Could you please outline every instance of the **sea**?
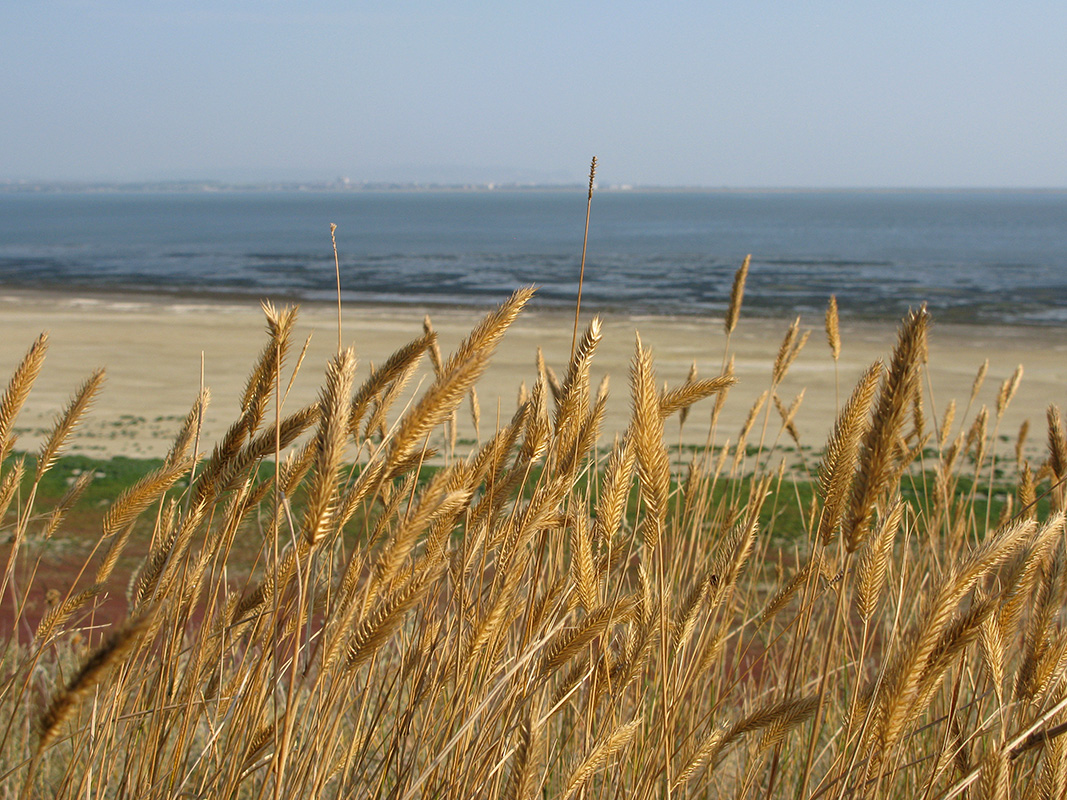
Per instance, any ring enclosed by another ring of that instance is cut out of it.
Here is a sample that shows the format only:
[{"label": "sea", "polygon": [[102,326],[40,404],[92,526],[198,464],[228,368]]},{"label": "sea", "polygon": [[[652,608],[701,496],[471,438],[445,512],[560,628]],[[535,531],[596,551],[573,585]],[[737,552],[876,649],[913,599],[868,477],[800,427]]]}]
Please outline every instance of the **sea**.
[{"label": "sea", "polygon": [[[517,287],[535,284],[540,307],[573,308],[578,287],[587,199],[585,190],[373,191],[0,192],[0,287],[333,302],[337,286],[330,226],[335,223],[342,299],[346,303],[482,306],[498,303]],[[924,303],[939,320],[986,324],[1067,326],[1067,191],[602,191],[593,194],[582,304],[587,311],[722,317],[735,273],[748,253],[752,257],[742,313],[764,316],[821,315],[834,294],[844,318],[895,319]]]}]

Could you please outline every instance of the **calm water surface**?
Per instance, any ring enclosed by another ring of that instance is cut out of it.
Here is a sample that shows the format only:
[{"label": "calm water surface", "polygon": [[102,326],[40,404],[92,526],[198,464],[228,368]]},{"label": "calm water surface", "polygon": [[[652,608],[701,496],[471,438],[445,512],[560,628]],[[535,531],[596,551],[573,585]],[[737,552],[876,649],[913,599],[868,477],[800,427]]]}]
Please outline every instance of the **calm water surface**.
[{"label": "calm water surface", "polygon": [[[538,284],[540,305],[571,306],[576,289],[585,209],[584,192],[568,192],[213,193],[165,194],[0,194],[0,282],[9,287],[153,291],[318,300],[333,299],[335,280],[328,224],[337,223],[345,301],[483,305],[497,302],[519,285]],[[745,303],[747,314],[821,314],[830,294],[836,294],[843,315],[890,319],[925,301],[940,320],[1067,325],[1067,192],[604,192],[594,196],[583,308],[662,314],[722,315],[734,272],[747,252],[753,256]]]}]

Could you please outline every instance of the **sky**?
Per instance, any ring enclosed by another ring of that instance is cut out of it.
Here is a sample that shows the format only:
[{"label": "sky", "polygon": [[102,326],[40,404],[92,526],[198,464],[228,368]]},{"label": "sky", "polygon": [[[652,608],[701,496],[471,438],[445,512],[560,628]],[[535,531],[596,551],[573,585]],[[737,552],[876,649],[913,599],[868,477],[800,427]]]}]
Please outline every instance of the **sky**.
[{"label": "sky", "polygon": [[591,155],[599,156],[599,184],[734,187],[1067,187],[1067,4],[1060,0],[834,0],[703,0],[699,2],[527,2],[306,0],[302,2],[215,0],[0,0],[0,181],[310,180],[563,183],[583,181]]}]

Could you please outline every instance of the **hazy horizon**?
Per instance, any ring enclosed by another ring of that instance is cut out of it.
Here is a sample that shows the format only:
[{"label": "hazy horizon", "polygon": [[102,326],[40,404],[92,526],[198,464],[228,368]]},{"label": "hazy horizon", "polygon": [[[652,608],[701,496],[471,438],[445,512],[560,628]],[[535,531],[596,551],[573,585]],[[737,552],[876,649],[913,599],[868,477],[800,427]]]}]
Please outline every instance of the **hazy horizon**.
[{"label": "hazy horizon", "polygon": [[447,3],[418,0],[388,8],[326,0],[296,8],[276,0],[162,1],[148,5],[126,0],[45,0],[0,8],[0,181],[111,183],[170,182],[330,182],[426,184],[571,184],[584,182],[590,156],[599,156],[601,185],[743,189],[1067,188],[1067,153],[1061,143],[1067,120],[1066,3],[1027,0],[1008,6],[990,1],[846,5],[820,0],[801,7],[763,0],[750,4],[678,2],[663,10],[626,3],[498,5],[463,0]]}]

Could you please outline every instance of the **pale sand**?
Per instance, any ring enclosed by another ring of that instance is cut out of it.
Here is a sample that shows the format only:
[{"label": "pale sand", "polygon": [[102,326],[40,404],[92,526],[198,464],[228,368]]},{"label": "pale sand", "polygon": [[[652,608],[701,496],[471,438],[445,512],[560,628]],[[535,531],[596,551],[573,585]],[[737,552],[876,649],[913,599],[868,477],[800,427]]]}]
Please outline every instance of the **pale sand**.
[{"label": "pale sand", "polygon": [[[202,352],[204,381],[213,393],[200,449],[208,449],[233,419],[248,371],[265,341],[263,315],[256,302],[196,300],[137,296],[64,295],[7,291],[0,296],[0,379],[5,382],[39,331],[50,330],[49,352],[41,375],[18,422],[19,449],[33,450],[74,390],[96,366],[107,368],[107,383],[67,451],[97,455],[162,456],[198,392]],[[1030,419],[1030,451],[1039,456],[1045,447],[1045,409],[1051,402],[1067,408],[1067,330],[947,325],[935,321],[930,336],[930,365],[926,412],[941,415],[950,397],[957,399],[959,427],[977,369],[987,357],[990,371],[974,407],[962,424],[968,426],[982,403],[994,409],[999,386],[1020,363],[1026,368],[1020,389],[1000,425],[1000,435],[1014,439],[1023,419]],[[604,337],[594,361],[593,382],[610,373],[611,397],[602,444],[626,427],[629,403],[628,372],[636,330],[654,353],[658,381],[674,385],[684,380],[694,359],[701,377],[712,377],[721,370],[725,340],[721,320],[613,315],[604,318]],[[529,310],[512,327],[479,385],[482,437],[513,412],[520,383],[534,384],[536,347],[541,345],[548,363],[562,376],[570,348],[573,315]],[[801,389],[807,390],[796,421],[804,445],[820,451],[836,417],[835,372],[820,317],[800,320],[812,336],[778,391],[786,406]],[[770,384],[771,366],[790,321],[747,318],[743,312],[731,344],[740,383],[731,391],[715,440],[735,439],[752,403]],[[356,348],[362,380],[371,362],[380,364],[389,353],[420,334],[425,308],[351,307],[343,309],[343,342]],[[289,411],[315,400],[325,364],[337,347],[336,307],[309,304],[300,310],[294,354],[309,334],[311,346],[285,406]],[[895,325],[850,322],[842,327],[843,350],[839,367],[842,404],[858,375],[877,358],[887,358],[895,340]],[[467,309],[430,310],[446,356],[485,312]],[[687,444],[706,442],[711,401],[704,401],[693,410],[683,434]],[[460,412],[460,439],[474,438],[466,403]],[[768,436],[772,440],[780,425],[773,407]],[[677,419],[666,426],[670,442],[678,440]],[[428,361],[416,380],[428,386]],[[1012,444],[1001,444],[1000,453],[1011,453]],[[592,316],[583,312],[583,327]]]}]

